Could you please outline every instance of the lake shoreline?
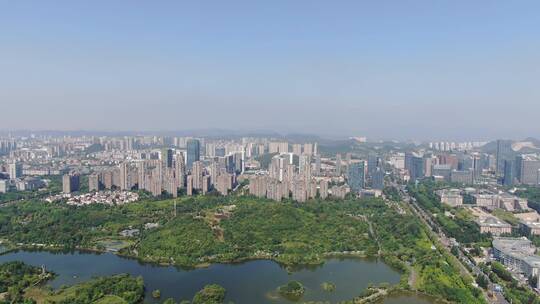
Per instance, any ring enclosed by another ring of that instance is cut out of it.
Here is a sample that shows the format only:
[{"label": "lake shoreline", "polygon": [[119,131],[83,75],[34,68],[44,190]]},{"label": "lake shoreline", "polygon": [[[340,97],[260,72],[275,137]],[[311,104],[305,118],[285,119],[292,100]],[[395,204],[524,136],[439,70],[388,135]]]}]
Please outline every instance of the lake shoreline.
[{"label": "lake shoreline", "polygon": [[[254,257],[234,260],[223,262],[210,263],[203,265],[196,265],[199,267],[189,267],[181,266],[169,263],[157,263],[139,258],[134,256],[122,254],[118,252],[114,252],[85,248],[67,249],[63,248],[46,246],[25,246],[19,245],[10,248],[0,256],[19,252],[44,252],[54,254],[74,253],[83,254],[93,254],[98,255],[107,254],[118,257],[122,259],[137,261],[141,265],[147,265],[161,267],[172,267],[188,271],[200,269],[209,268],[215,265],[226,265],[245,264],[254,261],[271,261],[275,263],[289,274],[311,268],[314,269],[319,267],[323,267],[326,262],[332,259],[341,260],[357,259],[361,261],[381,262],[395,272],[401,277],[405,274],[389,264],[385,262],[383,257],[370,257],[358,252],[339,253],[333,252],[334,253],[325,254],[320,263],[302,264],[298,264],[290,265],[281,263],[275,259],[270,257]],[[385,299],[394,295],[406,292],[409,294],[420,295],[424,294],[412,291],[408,291],[399,286],[399,281],[395,283],[389,283],[388,290],[388,294],[386,294],[380,299]],[[435,303],[447,303],[439,301]]]},{"label": "lake shoreline", "polygon": [[[323,265],[327,259],[336,258],[347,258],[374,259],[384,261],[385,258],[377,255],[373,256],[368,255],[361,251],[351,252],[330,252],[322,254],[322,258],[311,263],[286,263],[273,256],[263,255],[255,255],[248,257],[227,260],[223,260],[204,262],[197,264],[179,264],[172,262],[165,262],[154,259],[150,259],[132,254],[123,253],[119,251],[115,251],[88,247],[65,248],[65,247],[40,244],[15,244],[10,243],[6,244],[2,244],[6,249],[4,252],[0,251],[0,255],[7,254],[18,251],[35,251],[58,252],[64,253],[77,251],[83,253],[112,254],[124,258],[137,260],[141,263],[163,266],[171,266],[183,269],[193,269],[206,268],[214,264],[237,264],[257,260],[268,260],[273,261],[285,268],[306,267]],[[401,274],[402,271],[392,266]],[[163,256],[158,259],[164,259]]]}]

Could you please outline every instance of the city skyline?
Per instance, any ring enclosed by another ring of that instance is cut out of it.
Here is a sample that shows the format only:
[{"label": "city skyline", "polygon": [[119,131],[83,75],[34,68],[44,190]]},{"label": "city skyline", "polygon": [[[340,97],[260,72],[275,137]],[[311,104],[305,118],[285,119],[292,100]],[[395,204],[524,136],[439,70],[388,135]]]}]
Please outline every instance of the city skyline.
[{"label": "city skyline", "polygon": [[273,130],[247,130],[221,129],[216,128],[212,129],[163,130],[152,131],[148,130],[79,130],[17,129],[0,129],[0,135],[17,137],[40,136],[49,136],[53,137],[64,136],[70,136],[74,137],[85,136],[126,137],[149,136],[172,137],[211,138],[231,138],[254,137],[262,137],[280,139],[296,140],[301,142],[312,140],[317,140],[336,143],[346,141],[353,141],[373,143],[395,142],[398,143],[412,143],[418,145],[432,143],[464,143],[469,142],[494,143],[499,140],[511,141],[517,143],[523,143],[526,145],[530,142],[535,143],[540,141],[540,136],[529,136],[521,137],[517,135],[506,137],[494,136],[496,137],[475,137],[468,134],[457,137],[447,137],[435,135],[431,137],[421,138],[415,137],[411,138],[389,137],[369,137],[368,134],[338,134],[334,135],[296,132],[286,133]]},{"label": "city skyline", "polygon": [[540,107],[540,89],[536,84],[540,69],[538,33],[540,21],[535,14],[539,7],[537,3],[471,2],[434,3],[425,1],[361,3],[346,1],[335,4],[319,2],[286,2],[256,3],[237,1],[225,4],[164,2],[160,5],[126,2],[87,4],[66,2],[55,6],[31,2],[0,4],[0,34],[4,38],[0,54],[0,98],[2,106],[0,129],[69,130],[186,130],[201,129],[270,130],[284,134],[296,132],[332,137],[361,136],[384,139],[481,139],[538,137],[540,127],[535,123]]},{"label": "city skyline", "polygon": [[397,0],[151,1],[45,1],[0,1],[0,303],[250,304],[303,303],[395,303],[540,304],[540,85],[540,2],[491,0],[463,1]]},{"label": "city skyline", "polygon": [[[345,257],[392,257],[396,264],[419,271],[418,276],[426,276],[443,266],[433,258],[444,260],[444,277],[421,281],[443,288],[427,289],[434,298],[449,299],[448,303],[518,303],[515,299],[538,300],[539,289],[540,257],[537,252],[540,229],[540,141],[520,142],[501,140],[490,142],[431,142],[418,145],[407,143],[368,143],[364,137],[343,141],[274,137],[208,137],[140,135],[136,136],[104,136],[45,134],[7,136],[0,134],[0,244],[19,248],[60,249],[76,242],[96,252],[106,252],[150,262],[158,260],[177,265],[200,265],[201,261],[212,263],[230,261],[241,249],[245,257],[272,259],[323,259],[329,254]],[[393,283],[383,284],[394,290],[421,290],[409,280],[417,275],[404,271]],[[275,283],[254,295],[261,300],[242,300],[237,303],[271,303],[279,298],[268,299],[268,290],[275,290]],[[327,236],[334,244],[325,249],[312,242]],[[238,294],[231,293],[233,299],[241,299],[247,285],[226,280],[243,288]],[[190,296],[194,291],[181,289],[174,298]],[[341,289],[335,293],[325,292],[317,296],[324,300],[328,294],[343,296]],[[186,245],[195,249],[189,256],[183,249]],[[43,294],[59,297],[59,293],[42,290]],[[216,275],[209,275],[204,279],[215,283]],[[168,297],[172,289],[159,286]],[[264,242],[267,250],[253,249]],[[21,293],[21,297],[34,298],[29,292]],[[465,270],[476,280],[468,282]],[[315,255],[305,254],[310,250],[321,250]],[[418,237],[401,245],[396,242]],[[354,299],[372,299],[370,294]],[[340,274],[340,270],[332,273],[333,280]],[[140,284],[152,277],[145,274]],[[52,241],[58,234],[67,236]],[[426,261],[427,268],[418,267]],[[199,304],[208,302],[183,302]]]}]

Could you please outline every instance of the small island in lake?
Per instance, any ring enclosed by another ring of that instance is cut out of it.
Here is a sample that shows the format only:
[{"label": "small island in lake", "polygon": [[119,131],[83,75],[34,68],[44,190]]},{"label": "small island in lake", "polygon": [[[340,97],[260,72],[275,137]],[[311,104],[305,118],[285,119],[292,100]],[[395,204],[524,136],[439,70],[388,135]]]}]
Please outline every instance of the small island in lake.
[{"label": "small island in lake", "polygon": [[300,282],[296,281],[291,281],[284,285],[278,287],[278,293],[282,296],[288,299],[294,300],[298,300],[299,299],[303,296],[305,292],[305,288],[304,287]]},{"label": "small island in lake", "polygon": [[193,299],[192,304],[219,304],[223,303],[225,299],[226,291],[222,286],[215,284],[210,284],[212,285],[207,285],[195,295]]},{"label": "small island in lake", "polygon": [[321,285],[321,287],[324,291],[329,292],[334,292],[336,289],[336,285],[334,283],[330,282],[323,282]]}]

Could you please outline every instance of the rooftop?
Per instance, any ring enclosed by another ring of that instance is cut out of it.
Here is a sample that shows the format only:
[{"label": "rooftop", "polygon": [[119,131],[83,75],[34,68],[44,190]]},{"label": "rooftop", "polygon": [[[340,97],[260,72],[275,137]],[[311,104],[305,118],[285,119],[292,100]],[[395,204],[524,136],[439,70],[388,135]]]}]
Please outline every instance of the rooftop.
[{"label": "rooftop", "polygon": [[532,245],[532,242],[524,237],[520,238],[515,238],[495,237],[492,243],[494,248],[504,253],[504,254],[520,260],[522,260],[532,267],[540,267],[540,256],[534,254],[537,248]]},{"label": "rooftop", "polygon": [[536,221],[520,221],[520,223],[530,228],[540,228],[540,222]]},{"label": "rooftop", "polygon": [[499,227],[511,227],[511,225],[493,216],[487,216],[483,217],[479,217],[481,218],[477,219],[477,223],[482,226]]}]

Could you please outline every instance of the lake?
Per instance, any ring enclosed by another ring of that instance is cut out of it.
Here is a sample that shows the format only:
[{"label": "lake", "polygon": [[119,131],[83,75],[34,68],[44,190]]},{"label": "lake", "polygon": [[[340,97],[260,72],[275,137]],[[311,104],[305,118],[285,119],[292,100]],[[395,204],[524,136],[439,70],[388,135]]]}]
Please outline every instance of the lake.
[{"label": "lake", "polygon": [[[298,280],[305,286],[306,292],[301,301],[328,301],[332,303],[351,299],[359,294],[371,283],[376,284],[386,282],[394,285],[400,281],[400,274],[382,262],[375,260],[347,258],[343,259],[330,259],[323,265],[296,269],[290,273],[278,263],[268,260],[258,260],[235,264],[214,264],[207,268],[188,270],[181,269],[171,266],[165,266],[143,263],[133,259],[123,258],[110,253],[99,254],[82,252],[61,253],[42,251],[17,251],[0,256],[0,263],[17,260],[36,266],[44,265],[47,269],[56,273],[57,277],[48,284],[54,288],[86,281],[97,276],[105,276],[122,273],[128,273],[134,276],[142,276],[147,290],[146,303],[158,303],[170,297],[176,300],[191,299],[195,293],[207,284],[217,283],[227,289],[227,301],[232,301],[237,304],[248,303],[292,303],[276,295],[276,288],[292,280]],[[419,304],[430,303],[420,298],[408,296],[402,299],[389,299],[383,303],[400,303]],[[324,282],[333,282],[337,289],[333,292],[324,292],[320,286]],[[151,291],[156,289],[161,290],[161,300],[155,300],[150,297]]]}]

